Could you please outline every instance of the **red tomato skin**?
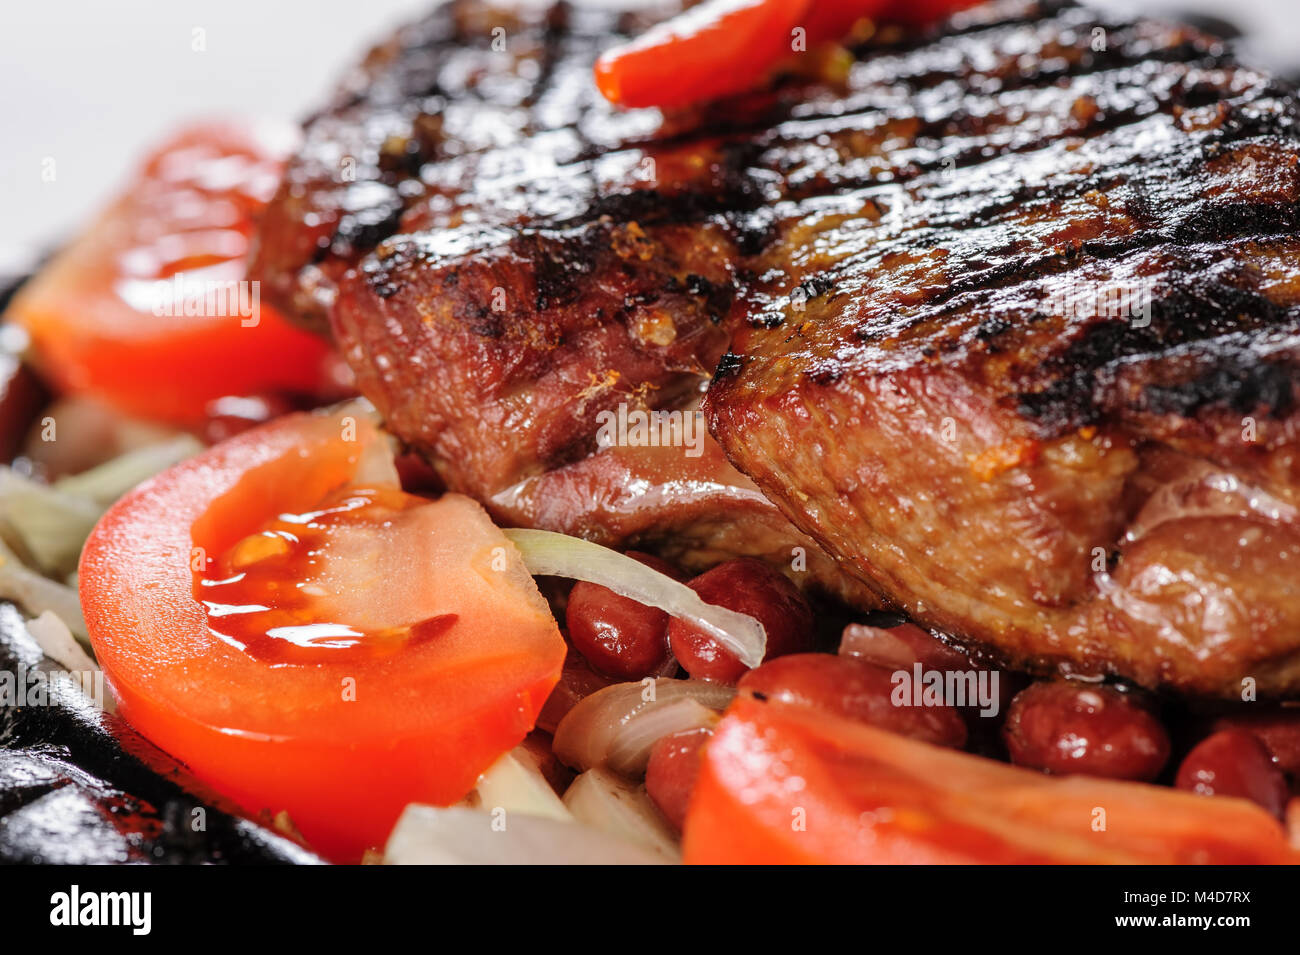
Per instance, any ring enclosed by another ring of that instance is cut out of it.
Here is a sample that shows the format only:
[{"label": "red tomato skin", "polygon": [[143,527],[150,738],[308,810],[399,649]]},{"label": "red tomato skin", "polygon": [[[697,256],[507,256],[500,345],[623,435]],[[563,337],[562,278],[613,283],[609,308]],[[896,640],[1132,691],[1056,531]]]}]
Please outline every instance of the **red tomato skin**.
[{"label": "red tomato skin", "polygon": [[[184,281],[245,281],[245,251],[262,208],[273,190],[285,152],[276,133],[213,122],[181,131],[147,157],[134,184],[18,295],[7,313],[29,332],[41,369],[62,392],[95,395],[125,414],[194,428],[203,424],[208,403],[225,396],[280,392],[309,395],[332,389],[329,345],[320,337],[294,326],[258,296],[258,307],[250,316],[159,314],[143,300],[180,272]],[[235,161],[243,164],[238,182],[218,181],[217,173]],[[246,285],[245,303],[251,306],[254,286]]]},{"label": "red tomato skin", "polygon": [[[458,627],[439,640],[370,663],[346,656],[320,665],[272,669],[212,635],[204,609],[194,598],[193,562],[222,552],[258,528],[266,515],[298,510],[349,483],[367,442],[379,438],[367,420],[357,419],[357,441],[340,440],[339,417],[297,413],[243,433],[145,483],[116,504],[91,533],[80,563],[80,589],[88,631],[123,718],[219,792],[228,795],[255,817],[284,811],[313,848],[334,861],[355,862],[366,849],[382,846],[402,809],[412,801],[446,805],[463,798],[489,764],[524,738],[559,676],[566,645],[539,594],[536,606],[519,607],[507,599],[493,607],[488,646],[474,656],[483,634]],[[528,635],[517,642],[490,643],[491,633]]]},{"label": "red tomato skin", "polygon": [[754,85],[773,64],[792,52],[792,30],[801,24],[810,0],[714,0],[708,5],[691,11],[600,57],[595,66],[596,82],[603,95],[613,103],[630,108],[650,106],[676,108],[741,92]]},{"label": "red tomato skin", "polygon": [[[602,55],[594,68],[598,88],[609,101],[627,108],[648,107],[679,108],[745,92],[759,83],[780,62],[815,45],[840,40],[859,20],[868,19],[924,25],[976,4],[981,0],[714,0],[693,9]],[[803,29],[803,47],[796,46],[796,30]]]},{"label": "red tomato skin", "polygon": [[[1208,800],[1159,786],[1079,777],[1053,777],[913,740],[804,707],[761,702],[741,694],[729,708],[703,752],[701,771],[688,808],[682,855],[687,864],[920,864],[1167,863],[1272,864],[1300,862],[1280,825],[1261,809],[1241,800]],[[1106,830],[1091,827],[1094,807],[1106,807]]]},{"label": "red tomato skin", "polygon": [[[805,19],[810,43],[822,43],[840,40],[852,29],[857,22],[865,18],[878,18],[882,13],[900,6],[900,0],[855,0],[818,0],[812,4]],[[933,0],[933,2],[944,2],[944,0]],[[904,4],[910,0],[901,0]]]}]

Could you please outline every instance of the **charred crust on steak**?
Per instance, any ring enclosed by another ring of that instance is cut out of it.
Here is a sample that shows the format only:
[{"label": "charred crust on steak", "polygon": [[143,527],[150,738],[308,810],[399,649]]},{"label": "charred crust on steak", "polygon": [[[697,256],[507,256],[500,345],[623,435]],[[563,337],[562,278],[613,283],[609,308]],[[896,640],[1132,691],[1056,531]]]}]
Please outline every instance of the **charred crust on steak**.
[{"label": "charred crust on steak", "polygon": [[[1284,562],[1300,553],[1300,412],[1300,106],[1290,86],[1236,61],[1224,41],[1189,25],[1103,14],[1069,3],[1004,0],[971,10],[930,31],[883,29],[857,47],[847,75],[794,71],[752,94],[671,115],[615,111],[596,94],[589,69],[598,51],[676,8],[668,1],[629,15],[560,4],[505,8],[477,0],[454,0],[374,50],[314,119],[263,224],[255,271],[274,302],[333,331],[361,385],[398,433],[432,460],[449,487],[476,495],[513,520],[539,520],[538,493],[603,494],[594,479],[634,473],[594,452],[594,415],[618,406],[678,408],[700,396],[711,433],[740,473],[725,480],[762,491],[783,514],[871,592],[930,626],[1018,665],[1110,674],[1194,693],[1232,695],[1249,676],[1269,695],[1300,691],[1300,600]],[[615,510],[553,521],[605,540]],[[691,512],[713,534],[728,517]],[[491,49],[491,27],[505,25],[506,49]],[[1167,581],[1189,581],[1185,601]]]}]

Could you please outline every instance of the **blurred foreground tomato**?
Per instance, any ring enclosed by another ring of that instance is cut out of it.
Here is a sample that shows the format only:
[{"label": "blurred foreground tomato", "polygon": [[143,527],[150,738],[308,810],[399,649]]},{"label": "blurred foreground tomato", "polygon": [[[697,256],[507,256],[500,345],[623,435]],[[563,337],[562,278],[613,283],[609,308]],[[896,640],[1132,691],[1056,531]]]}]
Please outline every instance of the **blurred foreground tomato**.
[{"label": "blurred foreground tomato", "polygon": [[1081,777],[1053,777],[928,744],[808,708],[740,696],[709,740],[687,817],[684,839],[684,861],[699,864],[898,863],[1170,863],[1294,863],[1298,860],[1277,820],[1250,802],[1229,798],[1205,799],[1165,787]]},{"label": "blurred foreground tomato", "polygon": [[208,403],[225,396],[275,393],[312,394],[331,385],[330,349],[323,340],[293,326],[260,299],[260,285],[245,280],[245,260],[258,215],[273,194],[295,133],[280,127],[212,123],[188,129],[171,138],[146,159],[127,191],[19,292],[6,314],[28,330],[40,369],[61,391],[97,396],[126,414],[189,426],[202,423]]}]

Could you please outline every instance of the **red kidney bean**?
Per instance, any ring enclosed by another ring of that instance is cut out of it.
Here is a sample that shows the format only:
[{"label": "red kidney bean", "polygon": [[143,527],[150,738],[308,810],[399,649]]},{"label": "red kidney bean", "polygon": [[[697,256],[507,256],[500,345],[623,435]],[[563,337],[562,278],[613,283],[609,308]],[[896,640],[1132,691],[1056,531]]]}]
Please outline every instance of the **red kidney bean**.
[{"label": "red kidney bean", "polygon": [[[961,748],[967,739],[966,723],[957,709],[947,705],[897,705],[894,700],[896,671],[849,657],[820,653],[782,656],[746,673],[739,681],[739,688],[775,701],[811,707],[913,738],[940,745]],[[906,703],[913,698],[907,693]]]},{"label": "red kidney bean", "polygon": [[1233,729],[1216,732],[1194,747],[1179,768],[1174,784],[1179,788],[1205,795],[1235,796],[1253,801],[1281,820],[1289,794],[1285,777],[1262,742],[1250,733]]},{"label": "red kidney bean", "polygon": [[679,831],[683,829],[690,798],[700,773],[702,751],[713,732],[705,727],[678,732],[662,738],[652,747],[646,772],[645,784],[648,795],[668,821]]},{"label": "red kidney bean", "polygon": [[967,720],[972,742],[981,752],[1001,756],[1001,744],[997,742],[998,731],[1014,692],[1016,680],[1011,673],[990,669],[977,664],[964,652],[947,644],[915,624],[905,623],[886,628],[854,623],[844,628],[839,649],[840,654],[896,670],[910,670],[918,662],[925,670],[974,672],[988,670],[983,679],[992,681],[996,697],[995,708],[991,710],[980,702],[970,701],[959,708]]},{"label": "red kidney bean", "polygon": [[537,719],[537,727],[547,732],[553,732],[563,717],[584,698],[616,681],[594,671],[581,654],[570,648],[566,656],[560,679],[547,699]]},{"label": "red kidney bean", "polygon": [[[570,591],[566,612],[566,620],[570,641],[597,671],[622,680],[636,680],[661,672],[668,662],[670,655],[667,632],[669,618],[665,612],[619,595],[607,588],[580,580]],[[628,551],[629,556],[670,576],[676,576],[675,568],[651,555]]]},{"label": "red kidney bean", "polygon": [[[758,559],[741,558],[725,562],[687,582],[705,602],[753,616],[764,626],[767,636],[766,660],[812,649],[815,639],[813,613],[806,599],[783,574]],[[693,678],[734,684],[748,668],[704,631],[674,617],[669,624],[670,645],[676,658]]]},{"label": "red kidney bean", "polygon": [[1212,731],[1235,729],[1249,732],[1262,742],[1280,768],[1295,779],[1300,780],[1300,711],[1272,711],[1235,715],[1221,718],[1213,724]]},{"label": "red kidney bean", "polygon": [[1037,682],[1014,696],[1002,732],[1012,763],[1058,774],[1080,774],[1119,779],[1151,781],[1160,773],[1170,754],[1169,736],[1158,720],[1132,697],[1112,687],[1062,682]]}]

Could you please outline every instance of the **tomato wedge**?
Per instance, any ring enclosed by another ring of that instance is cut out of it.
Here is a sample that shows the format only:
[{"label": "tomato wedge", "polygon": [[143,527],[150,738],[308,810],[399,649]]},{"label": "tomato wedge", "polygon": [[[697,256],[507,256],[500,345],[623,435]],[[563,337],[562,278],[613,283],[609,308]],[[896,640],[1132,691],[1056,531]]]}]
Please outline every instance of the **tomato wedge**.
[{"label": "tomato wedge", "polygon": [[567,647],[516,551],[475,502],[453,494],[432,502],[400,492],[383,437],[364,415],[338,413],[289,415],[221,443],[144,484],[115,505],[92,532],[80,563],[80,591],[91,640],[123,716],[162,749],[253,813],[284,811],[311,845],[335,861],[355,861],[366,848],[382,844],[402,809],[412,801],[447,805],[463,797],[486,768],[525,737],[559,676]]},{"label": "tomato wedge", "polygon": [[803,28],[806,47],[841,39],[863,18],[886,19],[921,25],[973,5],[981,0],[709,0],[655,27],[642,36],[599,57],[595,67],[596,83],[602,94],[614,104],[629,108],[647,107],[678,108],[743,92],[753,87],[796,50],[794,29]]},{"label": "tomato wedge", "polygon": [[293,326],[260,299],[260,286],[245,280],[245,261],[257,217],[274,192],[292,137],[279,128],[208,124],[182,131],[148,157],[131,186],[103,215],[24,287],[7,312],[29,332],[41,370],[64,392],[93,394],[127,414],[189,426],[203,422],[207,405],[217,398],[280,392],[312,394],[331,386],[330,348],[321,338]]},{"label": "tomato wedge", "polygon": [[1270,864],[1299,862],[1277,821],[1253,803],[1230,798],[1196,796],[1169,788],[1080,777],[1053,777],[909,739],[821,712],[743,696],[732,705],[704,751],[703,766],[689,808],[684,837],[684,860],[698,864],[1024,863]]},{"label": "tomato wedge", "polygon": [[595,66],[596,82],[603,95],[613,103],[627,107],[678,107],[739,92],[752,87],[776,62],[791,53],[791,31],[800,24],[811,4],[810,0],[711,0],[653,28],[639,38],[600,57]]}]

